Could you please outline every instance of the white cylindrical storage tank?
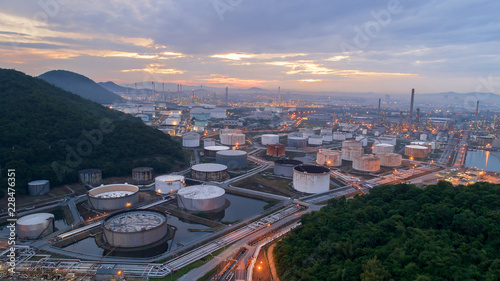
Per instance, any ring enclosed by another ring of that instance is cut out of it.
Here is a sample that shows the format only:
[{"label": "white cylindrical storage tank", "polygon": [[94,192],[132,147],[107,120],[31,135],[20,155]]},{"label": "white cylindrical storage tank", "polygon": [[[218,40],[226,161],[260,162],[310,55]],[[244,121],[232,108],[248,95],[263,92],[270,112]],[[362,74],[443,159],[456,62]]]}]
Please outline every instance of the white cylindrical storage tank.
[{"label": "white cylindrical storage tank", "polygon": [[429,148],[425,146],[415,145],[406,145],[405,148],[405,155],[409,157],[418,158],[423,158],[427,157],[429,152]]},{"label": "white cylindrical storage tank", "polygon": [[421,142],[422,141],[426,141],[427,139],[427,134],[421,134],[420,137]]},{"label": "white cylindrical storage tank", "polygon": [[197,133],[193,132],[189,132],[189,133],[184,134],[182,138],[183,147],[196,147],[200,146],[200,135]]},{"label": "white cylindrical storage tank", "polygon": [[322,145],[323,139],[323,137],[318,135],[313,135],[308,138],[308,144],[312,146],[318,146]]},{"label": "white cylindrical storage tank", "polygon": [[353,138],[353,133],[347,132],[346,135],[346,139],[350,139]]},{"label": "white cylindrical storage tank", "polygon": [[282,159],[274,161],[274,173],[275,175],[287,177],[292,178],[293,176],[293,168],[297,166],[298,165],[303,164],[303,162],[298,160],[286,159]]},{"label": "white cylindrical storage tank", "polygon": [[323,142],[329,142],[333,141],[333,135],[331,134],[322,134]]},{"label": "white cylindrical storage tank", "polygon": [[297,165],[293,170],[293,185],[296,190],[301,192],[310,193],[319,193],[328,191],[330,188],[330,170],[322,166],[314,165]]},{"label": "white cylindrical storage tank", "polygon": [[372,153],[374,154],[385,153],[390,153],[394,152],[394,147],[392,144],[380,143],[379,144],[375,144],[373,147]]},{"label": "white cylindrical storage tank", "polygon": [[357,157],[363,156],[364,155],[364,151],[363,148],[359,147],[345,147],[343,148],[342,149],[342,159],[348,161],[352,161]]},{"label": "white cylindrical storage tank", "polygon": [[240,134],[228,133],[226,134],[221,134],[220,137],[221,144],[225,145],[229,145],[233,146],[237,145],[241,145],[245,144],[245,136],[244,134]]},{"label": "white cylindrical storage tank", "polygon": [[185,177],[180,175],[163,175],[155,178],[155,191],[158,193],[173,193],[177,191],[185,186]]},{"label": "white cylindrical storage tank", "polygon": [[193,179],[205,181],[221,181],[229,178],[229,174],[227,172],[227,166],[220,164],[206,163],[208,164],[199,164],[191,166],[191,174]]},{"label": "white cylindrical storage tank", "polygon": [[305,130],[302,132],[303,136],[303,137],[308,138],[316,134],[315,133],[313,130]]},{"label": "white cylindrical storage tank", "polygon": [[316,163],[320,165],[335,166],[341,166],[342,162],[342,153],[338,151],[324,150],[321,149],[318,151]]},{"label": "white cylindrical storage tank", "polygon": [[302,148],[307,146],[307,138],[303,137],[293,137],[288,136],[287,142],[287,146],[290,147]]},{"label": "white cylindrical storage tank", "polygon": [[128,184],[111,184],[109,185],[104,185],[93,189],[87,192],[89,206],[95,210],[104,211],[111,211],[129,207],[139,202],[139,189],[137,186]]},{"label": "white cylindrical storage tank", "polygon": [[215,139],[211,138],[208,138],[204,139],[204,148],[211,146],[215,146],[216,144]]},{"label": "white cylindrical storage tank", "polygon": [[230,148],[231,147],[223,146],[209,146],[204,148],[204,156],[207,157],[211,157],[215,158],[216,157],[216,153],[220,151],[229,150]]},{"label": "white cylindrical storage tank", "polygon": [[186,187],[178,191],[178,196],[177,200],[179,208],[185,209],[189,211],[198,212],[206,212],[213,211],[221,209],[226,205],[225,198],[225,190],[219,187],[210,185],[196,185],[192,186]]},{"label": "white cylindrical storage tank", "polygon": [[154,181],[153,172],[153,168],[149,167],[137,167],[132,170],[132,178],[134,183],[137,184],[141,185],[148,184],[152,183]]},{"label": "white cylindrical storage tank", "polygon": [[279,144],[279,135],[273,134],[264,134],[263,136],[262,134],[261,141],[262,145],[277,144]]},{"label": "white cylindrical storage tank", "polygon": [[27,215],[22,217],[16,221],[17,234],[18,238],[22,239],[31,240],[38,239],[47,235],[54,231],[54,215],[50,213],[37,213],[35,214]]},{"label": "white cylindrical storage tank", "polygon": [[332,134],[332,129],[330,128],[322,128],[320,131],[320,135],[331,134]]},{"label": "white cylindrical storage tank", "polygon": [[363,156],[354,158],[352,168],[358,171],[365,172],[376,172],[380,170],[381,162],[381,160],[377,157],[373,155],[365,155],[367,156]]},{"label": "white cylindrical storage tank", "polygon": [[225,165],[226,166],[231,169],[236,169],[243,168],[247,167],[247,152],[240,150],[227,150],[223,151],[220,151],[216,153],[216,163]]},{"label": "white cylindrical storage tank", "polygon": [[49,192],[50,190],[50,184],[48,180],[37,180],[28,183],[28,190],[30,195],[33,196],[40,196],[45,194]]},{"label": "white cylindrical storage tank", "polygon": [[358,147],[362,148],[363,147],[362,142],[355,140],[346,140],[342,142],[342,148],[349,147]]},{"label": "white cylindrical storage tank", "polygon": [[402,156],[401,154],[393,153],[380,153],[376,155],[380,160],[381,161],[380,165],[386,167],[396,167],[401,166],[402,162]]},{"label": "white cylindrical storage tank", "polygon": [[346,134],[342,132],[333,132],[333,140],[337,141],[341,141],[346,140]]}]

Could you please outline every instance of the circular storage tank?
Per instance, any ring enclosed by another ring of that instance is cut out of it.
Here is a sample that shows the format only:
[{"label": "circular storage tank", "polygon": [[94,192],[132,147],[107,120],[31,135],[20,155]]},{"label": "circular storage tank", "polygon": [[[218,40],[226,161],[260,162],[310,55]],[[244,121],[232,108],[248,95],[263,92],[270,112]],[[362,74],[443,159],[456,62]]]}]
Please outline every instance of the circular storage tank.
[{"label": "circular storage tank", "polygon": [[333,141],[333,135],[331,134],[322,134],[323,142],[329,142]]},{"label": "circular storage tank", "polygon": [[382,143],[378,144],[375,144],[373,148],[373,154],[386,153],[393,153],[394,151],[394,145],[390,144]]},{"label": "circular storage tank", "polygon": [[402,162],[402,156],[401,154],[393,153],[380,153],[376,155],[380,160],[381,161],[380,165],[386,167],[396,167],[401,166]]},{"label": "circular storage tank", "polygon": [[316,163],[320,165],[335,166],[341,166],[342,162],[342,153],[338,151],[324,150],[319,149],[321,150],[318,151]]},{"label": "circular storage tank", "polygon": [[381,160],[377,157],[373,155],[365,155],[367,156],[363,156],[355,158],[354,157],[352,168],[358,171],[365,172],[376,172],[380,170],[381,162]]},{"label": "circular storage tank", "polygon": [[185,187],[185,177],[180,175],[163,175],[155,178],[155,191],[158,193],[171,193],[175,192],[184,187]]},{"label": "circular storage tank", "polygon": [[220,164],[215,164],[209,163],[207,164],[199,164],[191,166],[191,174],[193,179],[205,181],[221,181],[229,178],[229,174],[227,172],[227,166]]},{"label": "circular storage tank", "polygon": [[302,132],[292,132],[288,134],[288,137],[304,137]]},{"label": "circular storage tank", "polygon": [[287,177],[292,178],[293,176],[293,169],[295,166],[303,164],[303,162],[298,160],[284,159],[282,160],[278,160],[274,161],[274,173],[275,175]]},{"label": "circular storage tank", "polygon": [[103,211],[111,211],[121,209],[136,204],[139,200],[139,189],[137,186],[126,184],[111,184],[109,185],[104,185],[93,189],[87,192],[89,204],[90,207],[96,210]]},{"label": "circular storage tank", "polygon": [[247,152],[240,150],[227,150],[223,151],[220,151],[216,153],[216,163],[225,165],[226,166],[231,169],[236,169],[243,168],[247,167]]},{"label": "circular storage tank", "polygon": [[102,225],[103,235],[103,239],[105,243],[114,247],[127,248],[141,247],[152,244],[164,238],[168,234],[167,218],[165,214],[161,212],[152,210],[133,210],[118,213],[105,219]]},{"label": "circular storage tank", "polygon": [[320,135],[330,134],[331,136],[332,132],[332,128],[322,128],[320,131]]},{"label": "circular storage tank", "polygon": [[204,148],[204,156],[207,157],[211,157],[215,158],[216,157],[216,153],[220,151],[229,150],[230,148],[226,146],[209,146]]},{"label": "circular storage tank", "polygon": [[37,180],[28,183],[28,190],[30,195],[33,196],[40,196],[45,194],[49,192],[50,188],[50,184],[48,180]]},{"label": "circular storage tank", "polygon": [[211,146],[215,146],[216,145],[215,140],[216,139],[211,138],[207,138],[205,139],[204,140],[204,148]]},{"label": "circular storage tank", "polygon": [[200,135],[197,133],[193,132],[189,132],[189,133],[184,134],[182,138],[183,147],[198,147],[200,144]]},{"label": "circular storage tank", "polygon": [[342,141],[346,140],[346,134],[342,132],[333,132],[333,140],[338,141]]},{"label": "circular storage tank", "polygon": [[196,185],[183,188],[184,189],[179,190],[177,200],[179,208],[185,209],[189,211],[201,212],[205,212],[212,211],[223,208],[226,204],[225,199],[225,190],[221,188],[216,186],[206,185]]},{"label": "circular storage tank", "polygon": [[330,187],[330,170],[322,166],[314,165],[299,165],[293,168],[293,185],[296,190],[301,192],[310,193],[319,193],[328,191]]},{"label": "circular storage tank", "polygon": [[153,174],[154,169],[150,167],[137,167],[132,170],[132,178],[134,183],[137,184],[143,185],[152,183],[154,179]]},{"label": "circular storage tank", "polygon": [[85,185],[96,186],[101,185],[102,177],[102,171],[99,169],[84,169],[86,170],[81,170],[77,173],[79,173],[79,177],[80,183],[84,184]]},{"label": "circular storage tank", "polygon": [[262,134],[261,141],[262,145],[277,144],[279,143],[279,135],[273,134],[264,134],[263,136]]},{"label": "circular storage tank", "polygon": [[287,146],[290,147],[294,147],[299,148],[308,146],[307,145],[307,138],[303,137],[291,137],[289,136],[287,140]]},{"label": "circular storage tank", "polygon": [[54,231],[54,215],[50,213],[37,213],[24,216],[17,220],[16,224],[17,230],[17,234],[18,238],[23,239],[31,240],[38,239],[47,235]]},{"label": "circular storage tank", "polygon": [[284,156],[285,154],[285,145],[281,144],[269,144],[271,145],[267,145],[267,149],[266,154],[270,156],[276,156],[274,157]]},{"label": "circular storage tank", "polygon": [[410,145],[416,145],[423,146],[428,148],[429,152],[433,149],[433,144],[428,142],[411,142]]},{"label": "circular storage tank", "polygon": [[427,157],[429,152],[429,148],[425,146],[415,145],[406,145],[405,148],[405,155],[409,157],[419,158],[423,158]]},{"label": "circular storage tank", "polygon": [[220,137],[221,144],[225,145],[229,145],[233,146],[238,145],[243,145],[245,142],[245,135],[243,134],[227,133],[229,134],[221,134]]},{"label": "circular storage tank", "polygon": [[308,144],[312,146],[318,146],[322,145],[323,139],[323,137],[318,135],[313,135],[308,138]]},{"label": "circular storage tank", "polygon": [[347,147],[358,147],[362,148],[362,143],[361,141],[351,140],[344,140],[342,143],[342,148]]},{"label": "circular storage tank", "polygon": [[306,130],[302,132],[303,136],[303,137],[308,138],[316,134],[315,133],[313,130]]},{"label": "circular storage tank", "polygon": [[343,147],[341,152],[342,154],[342,159],[348,161],[353,161],[355,158],[360,157],[364,155],[364,151],[363,148],[359,147]]}]

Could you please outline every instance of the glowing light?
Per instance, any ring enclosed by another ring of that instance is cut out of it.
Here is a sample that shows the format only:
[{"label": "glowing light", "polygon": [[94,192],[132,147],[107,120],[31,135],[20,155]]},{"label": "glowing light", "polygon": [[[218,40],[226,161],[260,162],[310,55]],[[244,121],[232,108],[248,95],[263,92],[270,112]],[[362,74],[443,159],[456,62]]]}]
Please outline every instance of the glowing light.
[{"label": "glowing light", "polygon": [[157,191],[158,194],[161,194],[162,192],[161,188],[160,190],[159,188]]},{"label": "glowing light", "polygon": [[130,203],[126,203],[126,207],[129,207],[133,205]]}]

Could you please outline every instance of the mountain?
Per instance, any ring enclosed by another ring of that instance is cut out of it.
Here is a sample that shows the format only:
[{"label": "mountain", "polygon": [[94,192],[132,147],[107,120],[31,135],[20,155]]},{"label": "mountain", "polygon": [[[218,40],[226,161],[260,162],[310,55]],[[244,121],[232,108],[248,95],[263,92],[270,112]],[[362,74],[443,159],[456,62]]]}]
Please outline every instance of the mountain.
[{"label": "mountain", "polygon": [[121,97],[107,90],[100,86],[92,80],[80,74],[63,70],[51,70],[37,77],[46,81],[67,91],[74,93],[83,97],[102,104],[110,104],[114,102],[120,102],[124,100]]},{"label": "mountain", "polygon": [[107,90],[114,93],[122,93],[127,91],[131,91],[130,92],[134,89],[127,87],[125,87],[118,85],[115,83],[111,81],[106,81],[108,82],[98,82],[97,84]]},{"label": "mountain", "polygon": [[14,70],[0,69],[0,164],[2,175],[0,192],[7,187],[6,173],[8,169],[17,169],[16,185],[18,193],[25,193],[29,181],[43,179],[49,180],[52,187],[78,181],[77,171],[81,169],[94,168],[102,169],[103,177],[129,175],[134,167],[144,166],[153,167],[158,174],[168,172],[175,166],[183,166],[184,158],[181,146],[168,135],[147,126],[139,119],[103,106],[57,87],[40,79],[35,78]]},{"label": "mountain", "polygon": [[247,90],[249,91],[263,91],[261,92],[267,91],[267,90],[260,88],[256,87],[252,87]]}]

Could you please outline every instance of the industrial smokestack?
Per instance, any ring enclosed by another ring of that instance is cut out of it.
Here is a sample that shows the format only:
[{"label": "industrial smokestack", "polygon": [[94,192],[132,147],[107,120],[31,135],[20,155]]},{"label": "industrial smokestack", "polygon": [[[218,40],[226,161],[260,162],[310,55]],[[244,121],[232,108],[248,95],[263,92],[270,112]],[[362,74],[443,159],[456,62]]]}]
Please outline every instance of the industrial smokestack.
[{"label": "industrial smokestack", "polygon": [[380,124],[380,118],[381,104],[381,100],[379,97],[378,105],[377,120],[377,126],[381,125]]},{"label": "industrial smokestack", "polygon": [[225,105],[228,106],[228,88],[226,85],[225,94]]},{"label": "industrial smokestack", "polygon": [[410,112],[409,115],[409,131],[410,131],[413,124],[413,115],[414,99],[414,95],[415,89],[412,89],[411,96]]},{"label": "industrial smokestack", "polygon": [[475,120],[477,130],[479,128],[478,119],[479,103],[479,99],[476,104],[476,109]]}]

